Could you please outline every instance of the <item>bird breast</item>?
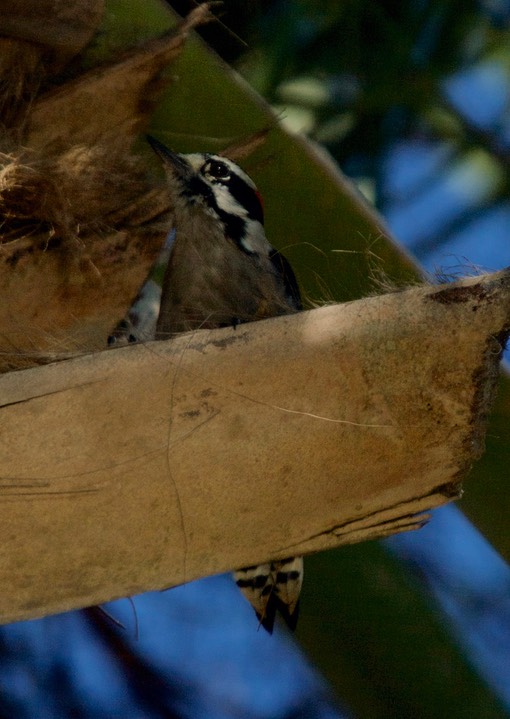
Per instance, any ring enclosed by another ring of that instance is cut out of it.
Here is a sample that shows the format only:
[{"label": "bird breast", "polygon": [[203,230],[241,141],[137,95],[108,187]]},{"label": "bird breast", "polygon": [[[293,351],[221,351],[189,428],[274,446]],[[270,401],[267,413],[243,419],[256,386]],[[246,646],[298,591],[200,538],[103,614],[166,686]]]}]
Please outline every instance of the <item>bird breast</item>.
[{"label": "bird breast", "polygon": [[246,253],[224,234],[222,225],[205,213],[196,212],[186,221],[176,222],[177,234],[163,284],[164,288],[158,325],[158,339],[179,332],[203,328],[212,328],[254,320],[291,311],[279,285],[269,257]]}]

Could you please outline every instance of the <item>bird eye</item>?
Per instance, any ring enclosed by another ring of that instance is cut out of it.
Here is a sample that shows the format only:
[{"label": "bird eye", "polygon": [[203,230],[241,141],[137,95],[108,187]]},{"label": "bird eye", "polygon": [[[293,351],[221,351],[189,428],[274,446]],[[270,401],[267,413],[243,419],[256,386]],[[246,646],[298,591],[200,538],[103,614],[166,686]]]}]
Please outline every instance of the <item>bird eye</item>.
[{"label": "bird eye", "polygon": [[209,160],[204,167],[204,174],[208,176],[212,179],[219,180],[230,180],[230,170],[228,166],[224,163],[216,160]]}]

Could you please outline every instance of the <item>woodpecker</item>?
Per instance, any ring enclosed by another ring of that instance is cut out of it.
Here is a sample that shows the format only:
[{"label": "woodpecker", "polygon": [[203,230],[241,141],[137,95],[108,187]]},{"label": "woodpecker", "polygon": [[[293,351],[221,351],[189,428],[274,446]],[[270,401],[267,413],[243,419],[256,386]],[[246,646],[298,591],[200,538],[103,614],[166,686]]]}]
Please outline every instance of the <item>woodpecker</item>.
[{"label": "woodpecker", "polygon": [[164,339],[176,333],[202,328],[217,328],[298,311],[301,307],[301,300],[294,272],[285,257],[272,247],[266,238],[263,223],[263,210],[261,198],[252,180],[235,163],[219,155],[197,153],[184,155],[173,152],[153,138],[148,140],[163,162],[174,205],[176,235],[163,283],[161,305],[156,332],[156,339]]},{"label": "woodpecker", "polygon": [[[241,323],[299,311],[302,307],[298,285],[293,271],[287,259],[270,245],[266,237],[263,224],[263,208],[261,198],[254,183],[242,169],[229,159],[215,154],[179,154],[170,150],[153,137],[147,137],[148,141],[163,163],[174,207],[175,237],[172,244],[163,283],[160,308],[155,331],[155,339],[166,339],[177,333],[204,328],[235,327]],[[296,626],[303,573],[303,557],[295,557],[240,569],[234,572],[234,580],[244,596],[252,605],[262,626],[271,634],[278,611],[292,630]],[[139,336],[133,330],[133,307],[131,316],[119,324],[109,341],[115,342],[124,331],[126,335],[131,331],[127,341],[137,341]]]}]

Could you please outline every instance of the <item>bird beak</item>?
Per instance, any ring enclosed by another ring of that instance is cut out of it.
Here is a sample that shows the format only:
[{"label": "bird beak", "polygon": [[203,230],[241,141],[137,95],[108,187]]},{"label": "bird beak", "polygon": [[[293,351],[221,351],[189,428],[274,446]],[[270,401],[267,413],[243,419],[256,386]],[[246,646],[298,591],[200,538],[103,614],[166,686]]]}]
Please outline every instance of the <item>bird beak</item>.
[{"label": "bird beak", "polygon": [[191,173],[191,169],[189,165],[183,157],[183,156],[170,150],[159,141],[151,136],[147,135],[146,138],[152,148],[162,161],[165,169],[170,169],[176,175],[183,180],[189,179]]}]

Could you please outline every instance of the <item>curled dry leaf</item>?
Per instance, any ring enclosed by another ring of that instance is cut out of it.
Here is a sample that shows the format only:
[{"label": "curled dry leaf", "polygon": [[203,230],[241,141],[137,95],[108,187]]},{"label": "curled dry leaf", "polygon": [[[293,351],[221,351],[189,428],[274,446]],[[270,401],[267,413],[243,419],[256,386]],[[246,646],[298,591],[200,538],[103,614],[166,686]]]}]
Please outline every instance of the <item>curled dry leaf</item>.
[{"label": "curled dry leaf", "polygon": [[0,8],[0,24],[3,36],[38,45],[42,54],[50,55],[56,60],[64,61],[80,52],[91,39],[98,27],[104,10],[104,0],[74,0],[71,4],[65,0],[2,0]]},{"label": "curled dry leaf", "polygon": [[179,56],[188,33],[195,25],[210,18],[207,4],[196,8],[176,30],[128,52],[112,63],[90,70],[35,100],[20,96],[28,105],[22,145],[16,145],[11,136],[3,136],[0,159],[0,210],[3,222],[0,232],[0,325],[2,329],[0,345],[5,361],[0,366],[4,370],[26,365],[31,354],[37,364],[42,352],[68,351],[77,347],[83,350],[103,347],[110,328],[125,311],[161,247],[170,223],[168,193],[147,170],[146,159],[131,155],[131,144],[147,123],[160,92],[168,81],[164,71]]},{"label": "curled dry leaf", "polygon": [[18,134],[25,121],[33,100],[46,78],[60,71],[70,59],[81,51],[97,30],[104,10],[104,0],[76,0],[70,3],[65,0],[3,0],[0,6],[0,76],[1,80],[0,103],[0,114],[3,128],[11,128],[14,134]]}]

